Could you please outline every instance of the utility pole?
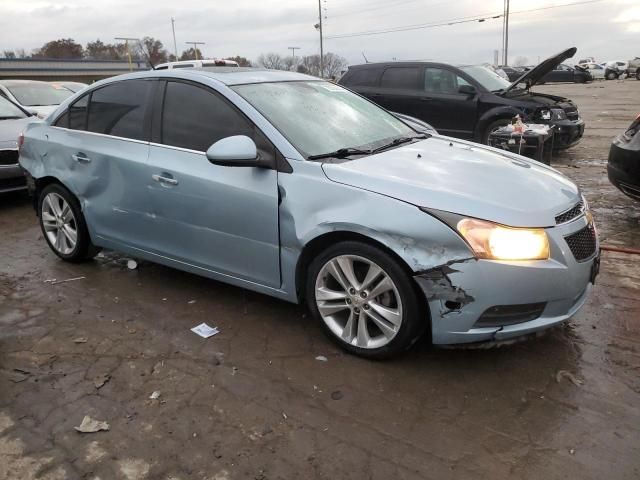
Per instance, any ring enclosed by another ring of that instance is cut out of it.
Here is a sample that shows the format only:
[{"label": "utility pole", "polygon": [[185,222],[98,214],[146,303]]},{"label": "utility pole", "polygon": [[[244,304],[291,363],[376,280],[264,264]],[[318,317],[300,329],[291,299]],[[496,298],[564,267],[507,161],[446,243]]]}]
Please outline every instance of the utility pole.
[{"label": "utility pole", "polygon": [[193,47],[195,55],[195,60],[198,60],[198,50],[197,45],[204,45],[205,43],[206,42],[191,41],[189,42],[185,42],[186,44],[193,45]]},{"label": "utility pole", "polygon": [[319,22],[318,26],[320,37],[320,77],[323,78],[324,76],[324,67],[323,44],[323,39],[322,10],[322,6],[321,4],[322,0],[318,0],[319,14]]},{"label": "utility pole", "polygon": [[505,42],[504,57],[505,55],[504,62],[504,66],[508,65],[508,61],[509,33],[509,18],[510,0],[506,0],[506,8],[505,31]]},{"label": "utility pole", "polygon": [[292,51],[292,59],[295,59],[295,50],[300,49],[300,47],[288,47],[288,49]]},{"label": "utility pole", "polygon": [[172,30],[173,34],[174,50],[175,60],[178,60],[178,55],[176,39],[175,32],[175,20],[172,16],[171,18]]},{"label": "utility pole", "polygon": [[133,37],[116,37],[113,39],[118,40],[120,40],[125,42],[125,47],[127,51],[129,67],[129,70],[132,71],[132,58],[130,49],[129,45],[129,41],[133,41],[140,42],[140,39]]}]

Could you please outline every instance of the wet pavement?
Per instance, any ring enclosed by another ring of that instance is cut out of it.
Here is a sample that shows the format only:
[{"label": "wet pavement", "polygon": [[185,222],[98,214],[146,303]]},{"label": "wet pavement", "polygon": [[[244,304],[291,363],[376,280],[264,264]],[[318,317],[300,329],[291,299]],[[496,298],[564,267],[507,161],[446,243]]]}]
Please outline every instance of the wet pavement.
[{"label": "wet pavement", "polygon": [[[111,252],[81,266],[62,263],[46,247],[28,199],[21,196],[2,196],[0,206],[0,479],[378,479],[519,478],[639,479],[640,475],[640,256],[604,252],[599,280],[586,306],[569,323],[536,340],[491,350],[436,349],[423,342],[397,361],[371,362],[344,354],[325,338],[302,307],[146,262],[129,271],[124,258]],[[572,97],[588,124],[584,141],[555,159],[554,165],[581,185],[593,210],[604,244],[640,249],[640,204],[627,199],[607,182],[605,169],[609,143],[640,111],[640,81],[610,82],[581,85],[544,86],[538,90]],[[83,434],[74,430],[86,415],[109,423],[110,430]],[[204,321],[219,327],[221,333],[205,341],[189,330]],[[49,280],[80,278],[74,281],[54,284]]]}]

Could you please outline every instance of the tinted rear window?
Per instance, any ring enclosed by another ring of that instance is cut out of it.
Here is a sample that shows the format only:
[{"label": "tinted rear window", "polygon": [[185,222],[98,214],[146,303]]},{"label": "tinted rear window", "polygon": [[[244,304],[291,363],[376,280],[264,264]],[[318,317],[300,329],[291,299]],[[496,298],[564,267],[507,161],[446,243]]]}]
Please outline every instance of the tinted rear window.
[{"label": "tinted rear window", "polygon": [[109,85],[94,91],[91,97],[88,120],[88,130],[93,132],[128,138],[141,140],[145,139],[144,125],[145,107],[147,103],[147,97],[151,89],[151,82],[140,80],[128,80]]},{"label": "tinted rear window", "polygon": [[381,87],[392,88],[415,89],[419,89],[419,83],[420,69],[417,67],[393,67],[385,69],[381,79]]}]

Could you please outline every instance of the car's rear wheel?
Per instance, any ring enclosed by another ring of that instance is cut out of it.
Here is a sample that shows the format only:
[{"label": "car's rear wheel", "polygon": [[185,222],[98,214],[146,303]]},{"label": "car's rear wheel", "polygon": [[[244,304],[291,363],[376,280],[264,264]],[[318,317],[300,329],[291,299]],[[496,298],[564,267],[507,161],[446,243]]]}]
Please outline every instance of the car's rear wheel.
[{"label": "car's rear wheel", "polygon": [[377,247],[357,241],[344,241],[331,246],[314,259],[309,266],[306,288],[306,296],[310,310],[329,336],[347,351],[367,358],[387,358],[409,349],[423,333],[428,324],[425,301],[420,295],[414,282],[393,257]]},{"label": "car's rear wheel", "polygon": [[40,194],[38,204],[38,210],[40,223],[43,234],[47,242],[54,253],[64,260],[71,262],[80,262],[94,257],[99,250],[91,242],[84,218],[78,201],[67,189],[58,184],[51,184],[44,188]]},{"label": "car's rear wheel", "polygon": [[612,71],[608,71],[610,72],[607,72],[606,77],[607,80],[614,80],[618,78],[618,74]]}]

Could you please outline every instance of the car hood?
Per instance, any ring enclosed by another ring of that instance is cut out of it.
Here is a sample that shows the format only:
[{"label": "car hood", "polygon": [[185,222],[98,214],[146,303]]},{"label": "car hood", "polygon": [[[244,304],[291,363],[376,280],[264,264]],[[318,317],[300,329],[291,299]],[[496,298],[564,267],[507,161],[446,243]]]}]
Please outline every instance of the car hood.
[{"label": "car hood", "polygon": [[572,47],[546,59],[530,70],[526,72],[511,84],[505,91],[505,93],[515,88],[519,83],[526,83],[528,88],[530,88],[537,83],[547,74],[555,69],[556,67],[567,59],[573,57],[577,51],[577,47]]},{"label": "car hood", "polygon": [[0,120],[0,148],[16,148],[19,135],[23,132],[27,124],[31,123],[36,117],[28,117],[21,119],[16,119]]},{"label": "car hood", "polygon": [[336,182],[371,191],[422,207],[454,213],[516,227],[546,227],[555,225],[555,216],[572,207],[581,199],[578,187],[568,179],[553,169],[532,160],[485,146],[441,136],[434,136],[423,141],[377,154],[341,163],[325,163],[322,168],[329,179]]},{"label": "car hood", "polygon": [[47,105],[45,106],[37,106],[23,107],[25,108],[29,111],[35,111],[38,115],[39,117],[44,119],[57,109],[60,105]]}]

